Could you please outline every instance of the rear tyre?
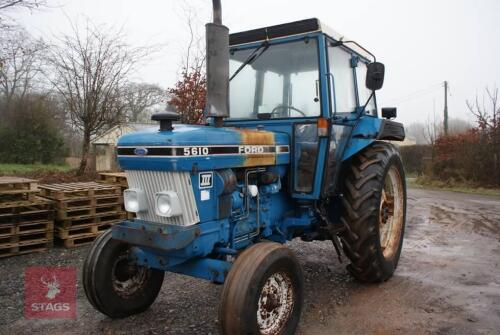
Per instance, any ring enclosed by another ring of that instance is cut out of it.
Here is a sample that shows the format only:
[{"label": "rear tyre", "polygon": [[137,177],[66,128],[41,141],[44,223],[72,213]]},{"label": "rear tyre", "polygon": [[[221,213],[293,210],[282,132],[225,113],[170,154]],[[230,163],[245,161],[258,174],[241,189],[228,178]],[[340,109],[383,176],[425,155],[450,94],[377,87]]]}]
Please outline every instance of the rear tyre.
[{"label": "rear tyre", "polygon": [[371,146],[365,149],[354,157],[345,177],[343,193],[343,213],[341,220],[346,228],[341,237],[344,252],[351,262],[347,268],[354,277],[363,282],[384,282],[392,276],[397,266],[402,247],[406,215],[406,188],[405,177],[400,155],[393,145],[385,142],[376,142]]},{"label": "rear tyre", "polygon": [[262,334],[266,335],[285,334],[293,334],[299,322],[303,298],[303,276],[299,262],[291,251],[280,244],[272,242],[263,242],[250,247],[241,254],[234,263],[224,284],[219,312],[219,317],[222,334],[231,335]]},{"label": "rear tyre", "polygon": [[155,300],[161,288],[165,272],[154,269],[146,268],[133,263],[129,260],[130,245],[111,239],[111,230],[108,230],[97,239],[92,246],[84,262],[82,279],[85,292],[90,303],[102,313],[112,318],[122,318],[145,311]]}]

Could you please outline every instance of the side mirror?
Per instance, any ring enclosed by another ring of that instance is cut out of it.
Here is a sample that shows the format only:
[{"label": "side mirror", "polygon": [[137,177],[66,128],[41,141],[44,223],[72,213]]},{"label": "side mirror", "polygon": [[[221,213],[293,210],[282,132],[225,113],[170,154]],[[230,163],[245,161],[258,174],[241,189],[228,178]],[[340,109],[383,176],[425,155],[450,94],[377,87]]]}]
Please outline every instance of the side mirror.
[{"label": "side mirror", "polygon": [[386,108],[382,108],[382,117],[388,119],[396,118],[397,116],[397,108],[393,107],[384,107]]},{"label": "side mirror", "polygon": [[385,73],[385,65],[379,62],[373,62],[369,64],[368,64],[367,68],[366,83],[366,87],[370,90],[375,91],[381,89],[383,85]]}]

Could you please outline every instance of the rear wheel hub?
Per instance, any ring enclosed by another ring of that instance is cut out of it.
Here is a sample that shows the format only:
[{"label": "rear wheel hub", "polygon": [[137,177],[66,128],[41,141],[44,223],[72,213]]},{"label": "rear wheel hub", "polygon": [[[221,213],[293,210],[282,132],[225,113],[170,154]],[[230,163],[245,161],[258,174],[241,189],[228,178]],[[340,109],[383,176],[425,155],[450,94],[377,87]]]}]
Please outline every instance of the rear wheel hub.
[{"label": "rear wheel hub", "polygon": [[404,194],[402,180],[398,170],[395,166],[391,166],[386,176],[382,190],[381,195],[379,215],[379,223],[380,245],[383,251],[383,254],[386,259],[391,258],[399,247],[404,218]]}]

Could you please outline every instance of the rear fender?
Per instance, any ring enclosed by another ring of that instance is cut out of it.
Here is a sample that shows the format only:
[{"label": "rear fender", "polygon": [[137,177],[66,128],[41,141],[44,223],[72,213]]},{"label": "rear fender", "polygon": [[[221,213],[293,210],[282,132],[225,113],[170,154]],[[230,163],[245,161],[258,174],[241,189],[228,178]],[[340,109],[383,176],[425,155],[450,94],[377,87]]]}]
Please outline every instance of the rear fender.
[{"label": "rear fender", "polygon": [[348,159],[371,144],[376,140],[381,126],[382,120],[377,118],[365,116],[359,119],[354,128],[349,139],[346,147],[342,156],[342,162]]},{"label": "rear fender", "polygon": [[382,140],[403,141],[405,138],[405,133],[403,124],[394,121],[365,116],[359,119],[353,130],[350,138],[342,157],[343,162],[370,145],[376,140]]}]

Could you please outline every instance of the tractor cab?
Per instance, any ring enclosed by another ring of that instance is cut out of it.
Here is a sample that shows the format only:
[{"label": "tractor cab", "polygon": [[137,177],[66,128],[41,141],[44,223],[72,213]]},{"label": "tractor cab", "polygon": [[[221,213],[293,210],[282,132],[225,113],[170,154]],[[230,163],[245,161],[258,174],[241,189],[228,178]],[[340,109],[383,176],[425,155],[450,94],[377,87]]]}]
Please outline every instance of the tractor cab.
[{"label": "tractor cab", "polygon": [[[328,117],[338,114],[344,116],[354,112],[365,104],[372,93],[365,85],[366,72],[371,56],[358,47],[352,49],[337,42],[343,37],[322,25],[318,19],[309,19],[230,35],[230,119],[257,119],[266,120],[270,119]],[[374,98],[366,110],[370,113],[376,114]],[[335,89],[337,89],[337,101],[335,101]]]},{"label": "tractor cab", "polygon": [[[348,138],[362,116],[372,116],[362,124],[378,123],[375,92],[366,87],[367,70],[373,56],[361,46],[342,42],[342,36],[325,26],[318,19],[314,18],[230,35],[229,60],[230,87],[229,94],[230,117],[226,119],[225,126],[245,127],[286,133],[291,141],[292,164],[289,190],[296,199],[318,199],[322,194],[332,193],[335,188],[335,178],[328,178],[323,182],[324,174],[336,175],[339,160],[346,159],[364,144],[358,143],[355,149],[345,152]],[[364,137],[376,136],[363,129]]]}]

